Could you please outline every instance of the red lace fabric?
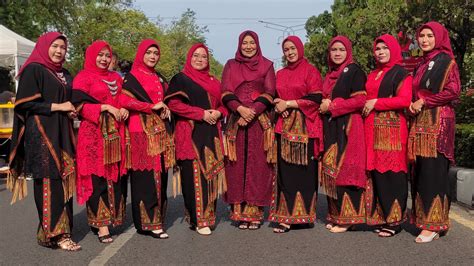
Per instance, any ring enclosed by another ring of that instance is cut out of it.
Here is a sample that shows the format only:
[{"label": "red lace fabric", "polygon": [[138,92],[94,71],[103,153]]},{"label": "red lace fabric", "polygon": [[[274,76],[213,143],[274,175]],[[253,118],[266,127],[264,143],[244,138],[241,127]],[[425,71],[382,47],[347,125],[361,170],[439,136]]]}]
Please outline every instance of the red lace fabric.
[{"label": "red lace fabric", "polygon": [[[454,164],[454,151],[455,129],[455,120],[454,103],[459,99],[460,91],[460,80],[458,67],[456,65],[451,68],[444,87],[442,91],[433,95],[424,97],[425,105],[426,108],[441,107],[440,112],[440,124],[438,141],[437,146],[438,152],[443,154]],[[413,82],[413,84],[415,99],[419,99],[418,94],[420,82],[424,74],[428,67],[430,60],[426,60],[418,66]]]},{"label": "red lace fabric", "polygon": [[[375,170],[381,173],[389,171],[398,172],[402,171],[406,173],[408,161],[407,154],[407,146],[408,134],[407,121],[403,111],[406,108],[408,108],[411,102],[412,88],[412,77],[408,76],[404,81],[396,96],[389,98],[382,98],[378,99],[373,110],[365,120],[365,135],[367,150],[367,170]],[[402,149],[399,151],[388,151],[374,150],[374,125],[375,111],[388,111],[390,110],[395,110],[398,112],[400,119],[400,136]],[[367,95],[367,100],[373,99],[377,98],[380,84],[387,71],[386,71],[376,80],[375,78],[379,71],[378,69],[369,74],[366,85]]]}]

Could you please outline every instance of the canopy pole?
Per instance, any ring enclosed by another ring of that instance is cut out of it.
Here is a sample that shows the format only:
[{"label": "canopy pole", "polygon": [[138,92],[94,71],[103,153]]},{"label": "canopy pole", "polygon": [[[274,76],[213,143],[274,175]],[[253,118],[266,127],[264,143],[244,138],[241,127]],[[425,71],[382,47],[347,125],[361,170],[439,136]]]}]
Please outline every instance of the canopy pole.
[{"label": "canopy pole", "polygon": [[18,88],[18,84],[19,82],[17,78],[16,78],[18,74],[19,69],[18,64],[18,54],[15,54],[15,74],[13,78],[14,78],[15,84],[15,95],[16,95]]}]

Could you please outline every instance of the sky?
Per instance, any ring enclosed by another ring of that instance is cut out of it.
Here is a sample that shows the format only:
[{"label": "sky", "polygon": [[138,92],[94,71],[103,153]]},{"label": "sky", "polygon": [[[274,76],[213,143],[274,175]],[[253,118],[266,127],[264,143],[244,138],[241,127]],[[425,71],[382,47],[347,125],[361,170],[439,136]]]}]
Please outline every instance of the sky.
[{"label": "sky", "polygon": [[[255,31],[259,35],[260,43],[264,56],[273,61],[278,69],[282,54],[281,43],[283,36],[289,33],[299,36],[305,43],[307,34],[303,27],[307,19],[314,15],[318,15],[326,10],[330,10],[333,0],[193,0],[135,0],[133,6],[142,11],[154,22],[158,16],[162,19],[161,23],[165,24],[170,23],[173,19],[178,19],[181,15],[188,8],[196,12],[197,23],[200,27],[207,25],[209,31],[205,35],[207,43],[214,56],[223,65],[228,59],[233,58],[237,49],[239,34],[248,29]],[[274,24],[267,24],[258,21],[270,22]]]}]

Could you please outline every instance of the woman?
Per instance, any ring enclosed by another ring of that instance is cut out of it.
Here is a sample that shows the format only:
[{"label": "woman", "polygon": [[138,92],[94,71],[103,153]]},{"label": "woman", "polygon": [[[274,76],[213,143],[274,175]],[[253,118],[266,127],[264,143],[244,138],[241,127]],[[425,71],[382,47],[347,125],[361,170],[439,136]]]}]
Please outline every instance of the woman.
[{"label": "woman", "polygon": [[226,170],[228,189],[224,199],[231,205],[231,220],[238,222],[239,229],[259,229],[263,220],[264,207],[271,205],[272,183],[275,179],[273,164],[276,160],[274,150],[273,128],[269,117],[266,111],[272,106],[275,89],[275,75],[272,62],[262,56],[257,33],[250,31],[245,31],[239,35],[238,49],[234,59],[229,60],[226,64],[222,76],[222,101],[232,113],[229,118],[225,132],[225,143],[227,157]]},{"label": "woman", "polygon": [[34,191],[35,201],[40,221],[37,232],[38,245],[70,251],[78,251],[82,247],[71,240],[73,216],[72,205],[72,196],[74,192],[76,175],[74,159],[75,145],[72,124],[68,116],[74,117],[76,111],[70,100],[72,78],[68,71],[62,67],[64,62],[67,49],[67,38],[59,32],[48,32],[39,37],[32,53],[19,72],[19,84],[16,97],[14,124],[12,136],[12,147],[9,160],[11,174],[8,179],[7,187],[14,193],[12,203],[26,196],[26,176],[34,179]]},{"label": "woman", "polygon": [[278,155],[277,181],[275,185],[269,220],[279,224],[272,230],[276,233],[285,233],[289,231],[292,224],[314,224],[316,217],[316,203],[318,183],[317,159],[323,148],[322,129],[322,122],[317,110],[322,98],[321,92],[322,82],[320,72],[304,58],[304,45],[297,36],[289,36],[283,42],[282,47],[285,58],[288,64],[285,68],[277,72],[276,81],[276,88],[278,97],[274,100],[276,112],[279,114],[275,129],[277,139]]},{"label": "woman", "polygon": [[385,33],[374,41],[374,55],[378,67],[368,75],[366,86],[367,100],[362,113],[365,117],[365,137],[367,149],[367,170],[370,171],[371,179],[367,187],[367,224],[381,226],[374,231],[381,237],[390,237],[398,234],[401,230],[400,224],[406,220],[406,205],[408,193],[407,172],[407,147],[408,131],[404,109],[409,107],[411,98],[412,85],[411,87],[412,78],[404,68],[400,66],[401,60],[401,49],[395,37]]},{"label": "woman", "polygon": [[366,93],[365,88],[366,76],[362,69],[352,59],[352,43],[346,36],[335,36],[329,44],[329,54],[328,59],[329,71],[326,76],[323,85],[323,95],[324,99],[319,111],[323,114],[324,128],[324,155],[322,161],[322,183],[327,195],[328,204],[327,229],[334,233],[344,233],[353,225],[366,223],[365,196],[365,188],[367,179],[366,170],[366,160],[365,155],[364,126],[361,112],[366,100]]},{"label": "woman", "polygon": [[125,175],[126,171],[123,161],[125,150],[123,121],[127,119],[129,114],[128,109],[151,113],[152,104],[138,102],[122,94],[122,79],[118,73],[107,70],[111,60],[112,50],[107,42],[99,40],[92,43],[86,50],[84,68],[75,78],[73,84],[73,95],[72,99],[82,120],[78,133],[77,165],[78,169],[77,190],[77,199],[79,204],[87,203],[88,222],[93,232],[98,234],[98,238],[101,243],[109,243],[113,242],[108,229],[108,225],[117,226],[122,224],[125,212],[125,202],[127,186]]},{"label": "woman", "polygon": [[160,239],[168,238],[163,226],[167,201],[167,195],[168,169],[173,166],[174,156],[173,138],[166,131],[170,129],[168,120],[170,116],[169,110],[163,102],[164,95],[167,85],[165,80],[154,68],[160,59],[160,49],[156,40],[148,39],[141,42],[138,48],[131,72],[125,76],[123,87],[123,93],[139,101],[150,104],[158,104],[161,108],[160,113],[136,112],[131,112],[127,125],[126,132],[127,164],[126,168],[130,170],[130,176],[133,220],[138,233],[151,236]]},{"label": "woman", "polygon": [[177,120],[175,133],[176,154],[181,174],[182,191],[184,199],[187,219],[193,228],[201,235],[211,235],[211,229],[215,224],[216,199],[218,195],[225,190],[224,158],[221,137],[220,119],[226,115],[225,109],[220,102],[220,83],[216,78],[209,74],[210,69],[208,48],[202,42],[192,46],[188,52],[186,63],[183,70],[172,78],[165,100],[172,112],[177,115]]},{"label": "woman", "polygon": [[416,226],[422,230],[415,242],[420,243],[426,243],[438,238],[446,233],[449,228],[449,218],[450,196],[448,192],[448,177],[449,165],[454,163],[454,150],[455,122],[454,105],[460,94],[460,82],[459,73],[450,44],[448,31],[440,24],[436,22],[429,22],[420,27],[417,33],[418,42],[424,54],[422,61],[416,70],[413,83],[415,102],[411,104],[410,110],[415,116],[410,132],[409,145],[410,160],[415,160],[414,175],[414,214]]}]

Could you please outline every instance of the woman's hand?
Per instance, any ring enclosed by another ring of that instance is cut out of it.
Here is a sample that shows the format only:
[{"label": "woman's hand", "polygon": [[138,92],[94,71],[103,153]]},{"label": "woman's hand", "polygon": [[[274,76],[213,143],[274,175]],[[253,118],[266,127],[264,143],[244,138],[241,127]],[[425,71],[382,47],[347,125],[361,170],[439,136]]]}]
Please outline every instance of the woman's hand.
[{"label": "woman's hand", "polygon": [[319,109],[320,111],[320,113],[324,114],[328,112],[330,104],[331,104],[331,100],[329,99],[323,99]]},{"label": "woman's hand", "polygon": [[420,99],[416,101],[410,105],[410,108],[409,108],[412,113],[416,114],[420,113],[425,103],[423,99]]},{"label": "woman's hand", "polygon": [[152,107],[153,108],[151,109],[156,111],[162,108],[167,108],[165,109],[169,108],[161,101],[157,103]]},{"label": "woman's hand", "polygon": [[53,112],[57,111],[66,112],[76,112],[74,105],[69,101],[65,102],[60,104],[54,103],[51,104],[51,111]]},{"label": "woman's hand", "polygon": [[222,115],[220,111],[213,109],[209,109],[211,110],[207,110],[211,113],[212,118],[216,121],[218,121],[218,120],[221,116]]},{"label": "woman's hand", "polygon": [[123,121],[127,120],[129,116],[129,112],[128,110],[124,108],[120,108],[119,111],[121,120]]},{"label": "woman's hand", "polygon": [[167,108],[163,108],[160,114],[160,117],[162,120],[166,119],[170,119],[171,114],[170,109],[166,107]]},{"label": "woman's hand", "polygon": [[241,127],[246,127],[248,124],[248,122],[244,119],[241,117],[240,117],[237,122],[237,124]]},{"label": "woman's hand", "polygon": [[375,105],[377,101],[377,99],[370,99],[372,100],[367,100],[362,112],[363,116],[367,117],[374,108]]},{"label": "woman's hand", "polygon": [[288,110],[285,111],[281,113],[281,114],[283,118],[287,118],[289,115],[289,114]]},{"label": "woman's hand", "polygon": [[244,118],[246,120],[244,121],[251,122],[253,120],[256,114],[256,112],[254,110],[244,106],[239,106],[237,109],[238,113],[239,111],[240,116]]},{"label": "woman's hand", "polygon": [[216,121],[212,116],[210,111],[205,109],[204,114],[203,120],[209,124],[213,125],[217,122]]},{"label": "woman's hand", "polygon": [[275,107],[275,111],[278,113],[283,113],[288,107],[287,103],[286,101],[279,98],[276,98],[274,101]]},{"label": "woman's hand", "polygon": [[120,110],[108,104],[104,104],[102,105],[101,106],[101,111],[106,111],[113,115],[116,121],[120,122],[121,121],[121,117]]}]

